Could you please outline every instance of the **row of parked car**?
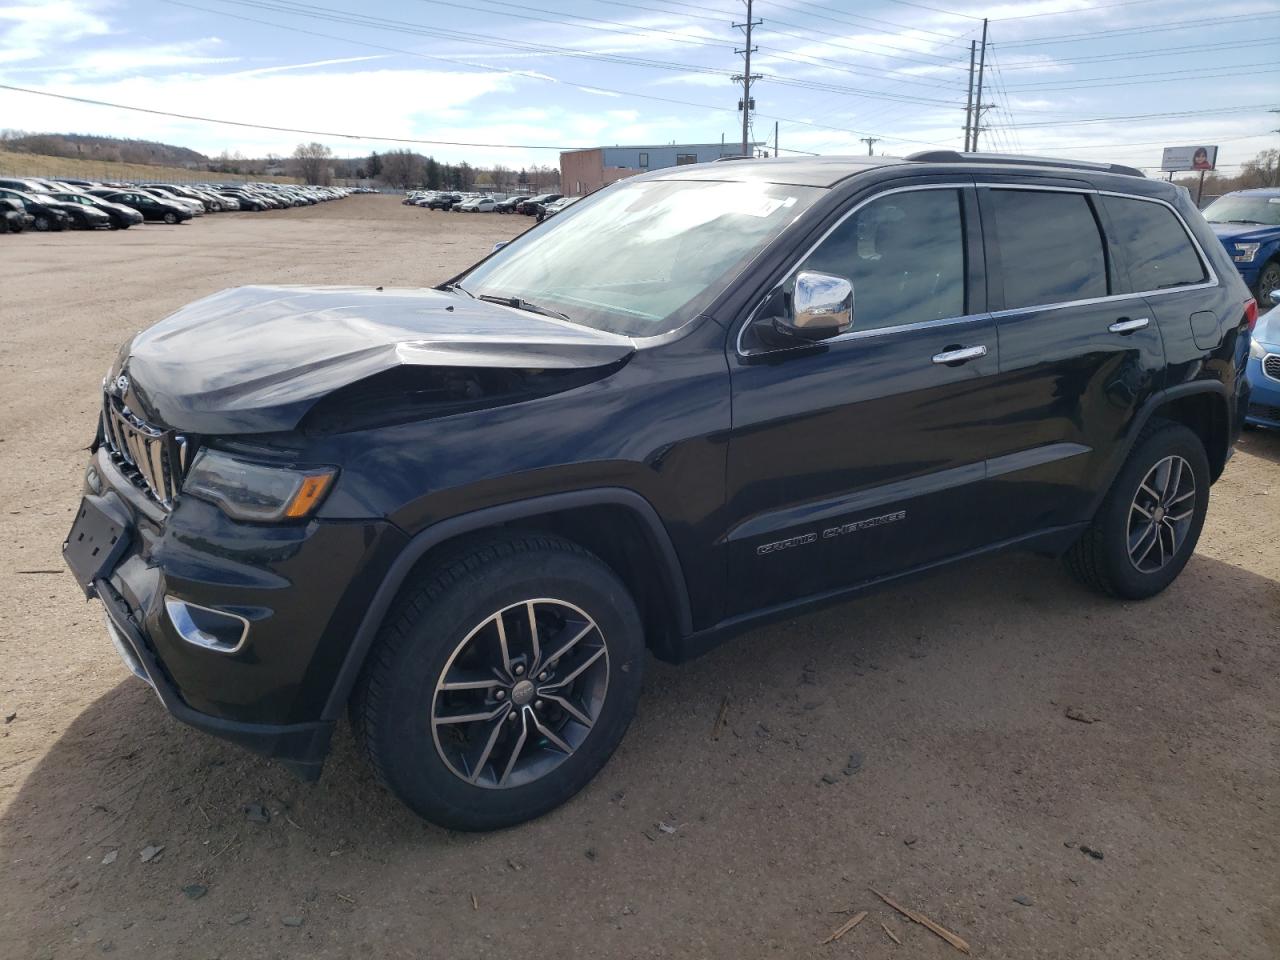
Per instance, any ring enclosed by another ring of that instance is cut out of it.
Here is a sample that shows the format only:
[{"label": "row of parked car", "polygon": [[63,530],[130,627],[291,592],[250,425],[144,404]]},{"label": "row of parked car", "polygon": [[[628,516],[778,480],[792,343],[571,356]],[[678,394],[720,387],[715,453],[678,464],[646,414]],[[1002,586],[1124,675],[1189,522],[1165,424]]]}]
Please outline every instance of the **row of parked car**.
[{"label": "row of parked car", "polygon": [[402,202],[406,205],[413,205],[432,210],[471,212],[517,213],[535,217],[540,221],[559,212],[580,198],[568,197],[555,193],[510,196],[486,194],[431,191],[411,191]]},{"label": "row of parked car", "polygon": [[244,184],[132,184],[22,177],[0,179],[0,232],[21,232],[28,228],[43,232],[67,229],[124,229],[148,221],[177,224],[205,214],[236,210],[262,211],[309,205],[346,196],[350,191],[340,188],[268,183]]}]

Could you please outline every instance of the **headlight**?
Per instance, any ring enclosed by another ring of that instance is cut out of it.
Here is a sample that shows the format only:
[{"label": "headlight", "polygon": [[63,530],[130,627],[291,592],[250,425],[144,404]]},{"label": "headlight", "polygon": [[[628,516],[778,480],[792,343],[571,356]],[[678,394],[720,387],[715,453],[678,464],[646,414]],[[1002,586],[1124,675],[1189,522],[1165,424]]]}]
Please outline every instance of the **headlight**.
[{"label": "headlight", "polygon": [[254,463],[206,448],[198,454],[183,484],[183,492],[211,501],[234,519],[263,522],[306,518],[318,506],[331,486],[337,471],[332,468],[296,470]]},{"label": "headlight", "polygon": [[1234,243],[1235,252],[1232,259],[1237,262],[1251,262],[1256,256],[1261,246],[1261,242],[1254,242],[1250,243]]},{"label": "headlight", "polygon": [[1250,339],[1249,356],[1252,358],[1261,360],[1267,355],[1268,351],[1260,342],[1255,339]]}]

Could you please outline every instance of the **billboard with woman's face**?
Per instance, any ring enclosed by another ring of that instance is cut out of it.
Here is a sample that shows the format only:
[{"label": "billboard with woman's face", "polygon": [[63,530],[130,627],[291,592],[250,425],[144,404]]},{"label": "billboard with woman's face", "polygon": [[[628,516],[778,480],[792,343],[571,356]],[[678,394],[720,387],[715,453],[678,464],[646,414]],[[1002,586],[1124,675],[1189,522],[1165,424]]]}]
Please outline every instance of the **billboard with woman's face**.
[{"label": "billboard with woman's face", "polygon": [[1218,146],[1214,145],[1195,145],[1189,146],[1164,148],[1161,169],[1165,172],[1192,171],[1207,171],[1215,169]]}]

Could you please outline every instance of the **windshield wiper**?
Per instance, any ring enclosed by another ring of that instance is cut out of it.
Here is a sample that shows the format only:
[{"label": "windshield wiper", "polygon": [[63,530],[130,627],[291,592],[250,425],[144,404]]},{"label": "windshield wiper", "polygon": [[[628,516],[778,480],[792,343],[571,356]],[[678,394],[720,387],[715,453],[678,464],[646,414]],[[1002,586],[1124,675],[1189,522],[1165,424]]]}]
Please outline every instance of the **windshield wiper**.
[{"label": "windshield wiper", "polygon": [[1247,224],[1266,225],[1261,221],[1242,219],[1230,219],[1226,220],[1216,220],[1211,222],[1222,223]]},{"label": "windshield wiper", "polygon": [[477,297],[480,301],[490,302],[541,315],[571,321],[570,317],[566,314],[543,307],[518,297],[490,295],[486,294]]},{"label": "windshield wiper", "polygon": [[475,300],[475,295],[461,286],[459,283],[453,283],[443,288],[446,290],[453,291],[462,293]]}]

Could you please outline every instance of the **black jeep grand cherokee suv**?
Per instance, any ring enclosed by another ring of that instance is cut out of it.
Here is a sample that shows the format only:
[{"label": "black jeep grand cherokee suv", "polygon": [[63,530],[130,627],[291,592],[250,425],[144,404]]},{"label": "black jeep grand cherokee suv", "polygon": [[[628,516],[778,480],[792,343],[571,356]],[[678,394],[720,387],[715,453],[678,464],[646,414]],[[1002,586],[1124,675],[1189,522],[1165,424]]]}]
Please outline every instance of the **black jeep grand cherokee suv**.
[{"label": "black jeep grand cherokee suv", "polygon": [[646,649],[667,660],[688,658],[741,628],[959,559],[1010,547],[1061,555],[1087,584],[1122,598],[1145,599],[1166,587],[1189,559],[1246,408],[1245,362],[1256,308],[1229,259],[1183,190],[1122,167],[933,152],[909,158],[770,160],[688,166],[631,178],[594,194],[437,289],[250,287],[223,292],[187,307],[126,343],[109,373],[83,503],[64,549],[79,583],[102,601],[118,652],[180,719],[318,776],[335,723],[346,709],[378,777],[421,816],[455,828],[492,829],[548,812],[586,784],[618,745],[637,704]]}]

